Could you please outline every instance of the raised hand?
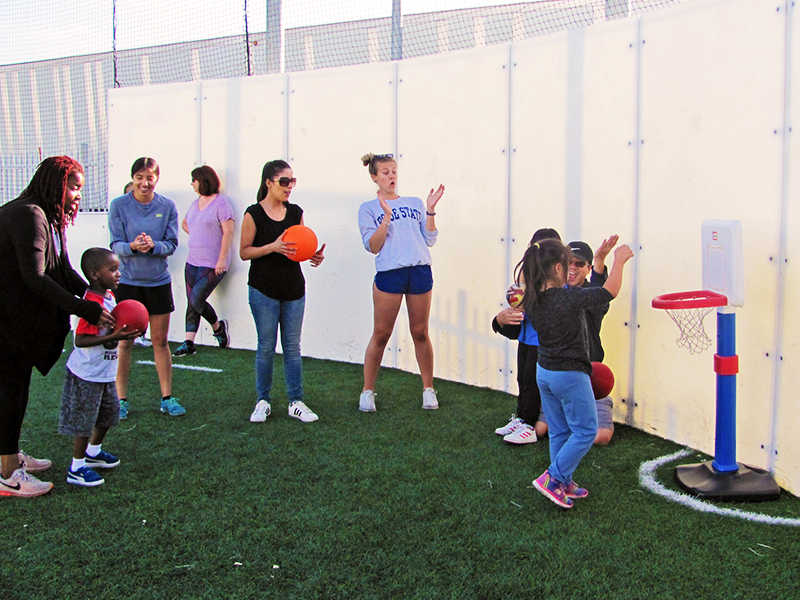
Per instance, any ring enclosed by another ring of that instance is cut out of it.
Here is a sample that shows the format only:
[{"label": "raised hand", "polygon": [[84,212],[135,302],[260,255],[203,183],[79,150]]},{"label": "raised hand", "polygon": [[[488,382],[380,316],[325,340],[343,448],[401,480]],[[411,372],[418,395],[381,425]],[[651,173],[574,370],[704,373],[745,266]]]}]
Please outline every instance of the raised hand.
[{"label": "raised hand", "polygon": [[619,237],[618,235],[613,235],[603,241],[599,248],[595,251],[594,255],[595,261],[604,261],[606,257],[614,247],[618,243]]},{"label": "raised hand", "polygon": [[633,257],[634,253],[628,245],[622,245],[615,249],[614,255],[615,263],[620,261],[620,264],[623,264]]},{"label": "raised hand", "polygon": [[440,184],[440,186],[435,190],[432,188],[430,192],[426,201],[427,211],[430,212],[435,212],[435,208],[438,202],[441,198],[445,190],[444,184]]},{"label": "raised hand", "polygon": [[387,219],[391,217],[391,208],[387,201],[384,197],[380,189],[379,189],[377,193],[377,197],[379,201],[380,205]]}]

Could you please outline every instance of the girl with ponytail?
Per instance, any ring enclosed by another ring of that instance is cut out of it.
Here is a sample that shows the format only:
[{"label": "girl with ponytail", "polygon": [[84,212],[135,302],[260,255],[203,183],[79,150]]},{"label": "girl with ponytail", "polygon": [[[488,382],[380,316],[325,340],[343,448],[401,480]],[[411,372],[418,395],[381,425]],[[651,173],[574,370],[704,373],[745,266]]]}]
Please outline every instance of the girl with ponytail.
[{"label": "girl with ponytail", "polygon": [[591,371],[585,310],[609,302],[620,292],[624,265],[634,254],[626,244],[616,249],[614,264],[603,287],[570,287],[566,286],[571,251],[558,240],[548,239],[532,244],[525,253],[521,271],[525,284],[525,292],[522,303],[526,316],[538,334],[539,341],[537,381],[549,427],[550,467],[532,483],[546,497],[563,508],[571,508],[574,498],[588,497],[588,491],[573,482],[573,475],[581,460],[592,446],[597,432],[596,406],[590,380]]}]

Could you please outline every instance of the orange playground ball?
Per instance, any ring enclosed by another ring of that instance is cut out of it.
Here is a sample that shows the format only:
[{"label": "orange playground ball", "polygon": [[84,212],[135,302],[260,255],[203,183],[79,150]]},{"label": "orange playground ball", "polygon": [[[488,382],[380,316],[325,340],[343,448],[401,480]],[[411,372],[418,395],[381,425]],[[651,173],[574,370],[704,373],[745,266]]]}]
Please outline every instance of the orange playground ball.
[{"label": "orange playground ball", "polygon": [[147,328],[149,320],[149,315],[147,310],[144,305],[136,300],[124,300],[117,304],[111,313],[116,321],[115,327],[117,331],[127,324],[127,332],[137,331],[144,332]]},{"label": "orange playground ball", "polygon": [[316,236],[310,228],[302,225],[296,225],[288,228],[283,237],[283,241],[289,243],[294,243],[295,254],[287,257],[297,262],[301,262],[309,259],[316,253],[318,241]]}]

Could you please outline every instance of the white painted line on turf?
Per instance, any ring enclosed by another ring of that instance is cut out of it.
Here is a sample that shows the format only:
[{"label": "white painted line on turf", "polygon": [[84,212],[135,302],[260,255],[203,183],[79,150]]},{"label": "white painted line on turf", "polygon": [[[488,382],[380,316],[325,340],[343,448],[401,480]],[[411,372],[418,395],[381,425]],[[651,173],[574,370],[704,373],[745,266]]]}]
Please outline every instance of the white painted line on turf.
[{"label": "white painted line on turf", "polygon": [[[202,371],[207,372],[220,373],[224,371],[221,369],[209,368],[205,367],[184,365],[177,365],[173,363],[172,368],[183,369]],[[155,361],[137,361],[137,364],[155,365]]]},{"label": "white painted line on turf", "polygon": [[665,464],[691,455],[694,451],[683,449],[675,453],[642,463],[639,469],[639,476],[640,484],[651,492],[698,511],[745,519],[751,521],[775,525],[800,526],[800,519],[795,519],[776,517],[734,509],[723,508],[707,503],[687,494],[670,490],[665,487],[656,480],[655,473],[656,469]]}]

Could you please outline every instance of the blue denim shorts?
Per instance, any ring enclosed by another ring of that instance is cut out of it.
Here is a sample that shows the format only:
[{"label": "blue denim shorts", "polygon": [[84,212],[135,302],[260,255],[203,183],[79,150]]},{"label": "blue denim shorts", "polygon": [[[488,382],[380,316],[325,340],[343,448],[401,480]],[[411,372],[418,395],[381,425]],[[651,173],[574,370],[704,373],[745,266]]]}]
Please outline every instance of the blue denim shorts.
[{"label": "blue denim shorts", "polygon": [[433,284],[432,271],[430,265],[419,265],[410,267],[404,267],[387,271],[378,272],[375,277],[375,284],[378,290],[385,293],[396,294],[410,294],[415,295],[424,294],[432,290]]},{"label": "blue denim shorts", "polygon": [[[595,400],[597,413],[598,429],[608,429],[613,430],[614,426],[612,414],[613,402],[610,397],[608,397]],[[541,411],[538,420],[546,424],[547,420],[543,410]]]}]

